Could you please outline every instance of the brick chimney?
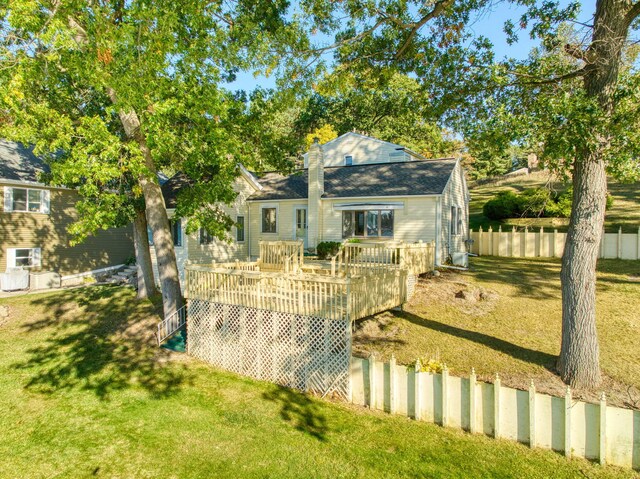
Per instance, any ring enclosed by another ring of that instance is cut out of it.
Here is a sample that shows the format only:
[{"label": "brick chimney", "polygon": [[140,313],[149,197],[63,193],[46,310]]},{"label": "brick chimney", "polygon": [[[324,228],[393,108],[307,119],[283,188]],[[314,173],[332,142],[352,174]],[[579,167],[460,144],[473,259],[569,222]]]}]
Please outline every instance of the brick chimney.
[{"label": "brick chimney", "polygon": [[322,221],[322,210],[321,199],[324,192],[324,165],[323,152],[319,144],[319,139],[314,137],[314,141],[310,148],[308,156],[308,236],[307,241],[309,250],[315,250],[317,244],[321,241]]}]

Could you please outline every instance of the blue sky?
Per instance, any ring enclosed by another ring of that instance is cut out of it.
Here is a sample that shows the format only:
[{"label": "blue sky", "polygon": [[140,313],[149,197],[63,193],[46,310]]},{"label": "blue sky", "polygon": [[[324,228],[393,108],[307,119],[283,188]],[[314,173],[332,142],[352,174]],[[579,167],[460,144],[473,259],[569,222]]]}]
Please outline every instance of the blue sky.
[{"label": "blue sky", "polygon": [[[519,41],[513,45],[507,45],[506,36],[503,30],[504,21],[511,19],[516,24],[525,9],[506,2],[500,2],[493,9],[480,17],[469,26],[478,36],[483,35],[492,41],[497,58],[510,57],[518,59],[524,59],[533,47],[538,45],[538,41],[529,39],[528,32],[520,32]],[[227,88],[234,90],[239,89],[249,91],[258,87],[275,88],[275,77],[266,78],[262,76],[255,78],[251,72],[240,72],[235,82],[228,84]],[[587,15],[582,14],[580,20],[587,21],[594,6],[590,5],[587,8]],[[569,3],[568,0],[561,0],[561,4],[565,5]]]}]

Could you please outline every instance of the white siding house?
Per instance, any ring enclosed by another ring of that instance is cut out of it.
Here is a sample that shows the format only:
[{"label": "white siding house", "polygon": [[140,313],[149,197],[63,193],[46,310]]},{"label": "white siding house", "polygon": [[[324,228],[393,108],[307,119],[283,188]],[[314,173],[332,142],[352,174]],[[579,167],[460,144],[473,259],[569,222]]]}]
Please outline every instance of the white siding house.
[{"label": "white siding house", "polygon": [[[216,240],[203,243],[200,234],[187,235],[176,249],[181,272],[185,261],[198,263],[223,262],[258,257],[260,240],[304,239],[306,248],[313,251],[321,241],[342,241],[354,237],[369,242],[399,241],[410,243],[421,241],[436,243],[436,261],[441,264],[449,260],[453,253],[465,251],[465,241],[468,237],[468,217],[469,195],[462,167],[456,158],[426,159],[400,146],[354,133],[348,133],[324,145],[314,144],[305,156],[305,167],[288,176],[270,172],[257,179],[245,170],[235,183],[239,196],[233,205],[223,207],[234,220],[242,216],[245,226],[244,234],[240,236],[234,227],[227,242]],[[177,194],[183,185],[173,178],[163,188],[170,214],[175,206]]]}]

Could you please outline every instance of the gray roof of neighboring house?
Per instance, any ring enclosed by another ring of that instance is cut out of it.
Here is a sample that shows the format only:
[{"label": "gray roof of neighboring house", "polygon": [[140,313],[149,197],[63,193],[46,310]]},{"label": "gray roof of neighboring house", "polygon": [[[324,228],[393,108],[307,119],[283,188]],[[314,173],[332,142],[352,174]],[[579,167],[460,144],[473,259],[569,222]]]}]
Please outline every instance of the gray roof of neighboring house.
[{"label": "gray roof of neighboring house", "polygon": [[0,179],[18,181],[39,182],[39,173],[50,171],[48,166],[44,160],[34,155],[32,149],[18,143],[0,139]]},{"label": "gray roof of neighboring house", "polygon": [[[457,161],[452,158],[432,160],[422,160],[406,162],[368,164],[352,166],[324,167],[325,190],[323,198],[433,195],[442,194]],[[250,196],[249,200],[307,199],[308,195],[308,170],[299,170],[294,174],[287,176],[272,172],[264,175],[258,180],[264,188],[260,191]]]}]

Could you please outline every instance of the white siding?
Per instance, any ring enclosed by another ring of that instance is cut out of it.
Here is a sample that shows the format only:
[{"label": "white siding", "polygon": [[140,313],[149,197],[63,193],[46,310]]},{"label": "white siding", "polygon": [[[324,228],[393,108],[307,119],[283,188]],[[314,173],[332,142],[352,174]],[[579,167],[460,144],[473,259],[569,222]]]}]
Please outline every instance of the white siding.
[{"label": "white siding", "polygon": [[[469,236],[469,195],[463,169],[458,161],[452,173],[451,177],[442,197],[442,211],[441,246],[442,244],[440,261],[444,262],[451,253],[467,251],[464,242]],[[462,222],[463,226],[461,234],[455,235],[450,235],[451,208],[453,205],[462,209]]]},{"label": "white siding", "polygon": [[[251,257],[256,258],[259,254],[259,242],[262,240],[266,241],[283,240],[292,240],[296,239],[294,217],[296,207],[307,207],[307,200],[284,200],[276,201],[269,201],[249,202],[250,208],[249,214],[250,218],[248,225],[250,233],[250,252]],[[261,228],[261,209],[263,206],[268,207],[276,206],[277,210],[277,233],[262,233]]]},{"label": "white siding", "polygon": [[[324,156],[324,166],[345,166],[344,157],[350,154],[353,158],[353,165],[358,165],[370,163],[384,163],[410,160],[412,157],[407,153],[400,157],[395,157],[390,160],[389,154],[401,152],[401,145],[397,145],[361,135],[353,133],[348,133],[336,139],[321,146]],[[304,154],[304,166],[308,168],[308,155]]]},{"label": "white siding", "polygon": [[[369,203],[400,202],[404,203],[403,209],[394,210],[394,235],[393,240],[411,243],[419,241],[429,242],[436,240],[436,196],[432,197],[391,197],[369,198],[362,203]],[[342,211],[333,209],[335,204],[354,203],[361,202],[356,199],[348,201],[344,200],[323,200],[323,220],[322,241],[342,241]]]},{"label": "white siding", "polygon": [[237,216],[245,216],[245,241],[240,243],[236,242],[236,228],[232,227],[228,237],[229,241],[214,240],[213,244],[201,245],[199,241],[199,231],[191,234],[186,238],[188,254],[188,260],[192,263],[226,262],[236,260],[236,259],[245,261],[248,256],[248,204],[246,200],[255,190],[253,186],[243,177],[239,177],[236,181],[234,189],[238,192],[238,196],[232,205],[223,205],[223,210],[235,221]]}]

